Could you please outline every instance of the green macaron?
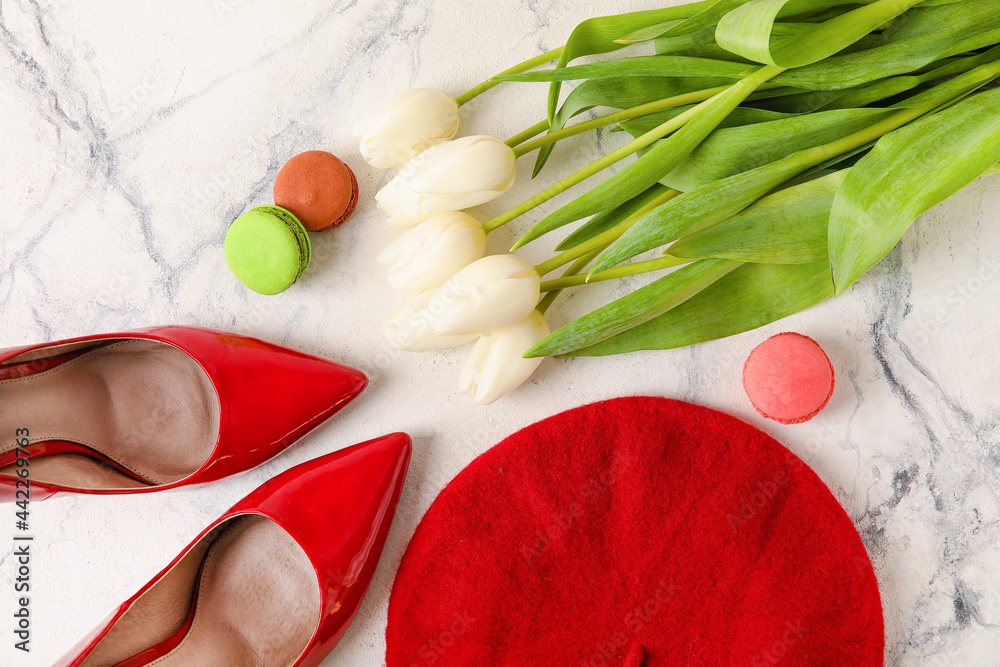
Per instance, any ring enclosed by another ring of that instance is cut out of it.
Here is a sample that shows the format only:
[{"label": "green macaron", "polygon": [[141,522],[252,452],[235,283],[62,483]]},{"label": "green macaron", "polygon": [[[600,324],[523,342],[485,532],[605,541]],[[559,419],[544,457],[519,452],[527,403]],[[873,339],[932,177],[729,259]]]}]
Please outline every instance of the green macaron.
[{"label": "green macaron", "polygon": [[237,218],[230,227],[225,240],[225,255],[230,271],[248,288],[260,294],[271,295],[281,293],[295,283],[309,265],[311,254],[311,244],[305,228],[292,213],[278,206],[258,206]]}]

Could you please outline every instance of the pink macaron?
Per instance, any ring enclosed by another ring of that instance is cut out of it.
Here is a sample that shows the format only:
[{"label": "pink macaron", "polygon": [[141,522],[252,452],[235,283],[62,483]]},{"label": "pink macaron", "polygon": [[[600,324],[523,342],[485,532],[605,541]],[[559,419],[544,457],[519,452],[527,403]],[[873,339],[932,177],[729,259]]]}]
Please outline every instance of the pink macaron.
[{"label": "pink macaron", "polygon": [[828,403],[835,387],[835,372],[827,355],[816,341],[804,335],[792,332],[784,332],[771,337],[752,350],[743,367],[743,382],[744,388],[753,406],[762,416],[783,424],[794,424],[808,421],[818,414]]}]

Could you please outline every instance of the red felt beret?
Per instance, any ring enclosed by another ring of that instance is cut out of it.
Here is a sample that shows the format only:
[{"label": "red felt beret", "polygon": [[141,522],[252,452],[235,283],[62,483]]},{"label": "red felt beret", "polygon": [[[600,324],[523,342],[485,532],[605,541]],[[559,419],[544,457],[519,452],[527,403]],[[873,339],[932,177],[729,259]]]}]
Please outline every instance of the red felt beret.
[{"label": "red felt beret", "polygon": [[883,616],[874,572],[855,527],[827,488],[801,460],[763,432],[721,412],[663,398],[635,397],[593,404],[557,415],[518,432],[476,459],[443,490],[419,525],[401,563],[390,598],[387,637],[387,667],[426,665],[617,667],[815,665],[882,666],[884,647]]}]

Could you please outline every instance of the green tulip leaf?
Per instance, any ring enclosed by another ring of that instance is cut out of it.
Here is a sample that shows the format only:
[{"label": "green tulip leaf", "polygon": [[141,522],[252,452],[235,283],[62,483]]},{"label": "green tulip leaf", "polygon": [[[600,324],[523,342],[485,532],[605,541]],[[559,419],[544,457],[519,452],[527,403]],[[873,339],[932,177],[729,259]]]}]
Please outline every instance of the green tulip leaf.
[{"label": "green tulip leaf", "polygon": [[918,4],[922,0],[879,0],[836,16],[791,36],[783,36],[775,31],[775,24],[780,17],[818,10],[845,4],[843,0],[753,0],[728,13],[720,20],[716,32],[716,41],[724,48],[753,61],[784,68],[798,68],[829,58],[866,36],[874,30]]},{"label": "green tulip leaf", "polygon": [[[714,36],[715,32],[713,28],[676,36],[657,38],[654,42],[654,50],[657,55],[683,55],[733,61],[733,57],[740,58],[724,50],[715,43]],[[745,59],[740,59],[746,63]]]},{"label": "green tulip leaf", "polygon": [[573,248],[613,228],[647,205],[660,197],[670,189],[658,183],[644,192],[619,206],[594,216],[564,239],[555,249],[559,252]]},{"label": "green tulip leaf", "polygon": [[804,149],[825,144],[865,128],[893,112],[888,110],[864,108],[826,111],[737,127],[715,130],[675,168],[660,181],[665,185],[686,192],[691,191],[708,184],[773,162]]},{"label": "green tulip leaf", "polygon": [[699,113],[681,128],[655,145],[646,153],[586,193],[544,218],[527,232],[517,244],[522,245],[566,224],[614,208],[644,192],[678,164],[750,94],[779,71],[773,68],[762,68],[724,91],[698,105]]},{"label": "green tulip leaf", "polygon": [[658,317],[590,346],[567,353],[562,356],[604,356],[644,350],[674,349],[734,335],[755,329],[810,307],[833,295],[833,286],[827,261],[809,264],[780,265],[776,264],[743,264],[696,295]]},{"label": "green tulip leaf", "polygon": [[803,264],[827,261],[828,226],[834,198],[849,170],[842,170],[771,194],[723,222],[696,233],[683,237],[670,246],[667,252],[670,256],[687,259],[722,258],[760,263],[787,264]]},{"label": "green tulip leaf", "polygon": [[584,347],[588,347],[655,318],[683,303],[741,265],[741,262],[725,260],[703,260],[684,266],[625,296],[582,317],[552,333],[526,352],[524,357],[538,357],[565,354]]},{"label": "green tulip leaf", "polygon": [[709,184],[681,195],[648,213],[598,256],[591,270],[590,275],[606,270],[637,255],[676,240],[683,235],[706,229],[738,213],[769,192],[802,172],[806,167],[797,153],[777,161]]},{"label": "green tulip leaf", "polygon": [[897,21],[898,29],[889,28],[871,48],[831,57],[816,63],[790,70],[775,78],[774,83],[811,90],[840,90],[857,87],[887,77],[911,73],[936,61],[1000,43],[1000,14],[994,0],[966,0],[959,4],[914,9],[907,13],[905,21]]},{"label": "green tulip leaf", "polygon": [[[548,132],[552,133],[562,129],[575,116],[595,107],[602,106],[620,109],[630,108],[659,100],[726,84],[727,79],[664,77],[620,77],[618,78],[599,78],[585,81],[572,90],[552,121]],[[541,171],[555,145],[555,143],[541,147],[534,166],[533,178]]]},{"label": "green tulip leaf", "polygon": [[684,56],[664,55],[638,56],[575,66],[542,70],[499,76],[495,79],[510,82],[543,82],[638,76],[647,77],[720,77],[726,79],[731,83],[756,66],[736,62]]},{"label": "green tulip leaf", "polygon": [[831,90],[816,90],[771,98],[761,103],[762,107],[778,112],[802,114],[825,109],[827,110],[864,107],[901,94],[928,83],[963,73],[1000,58],[1000,46],[986,52],[967,57],[940,60],[924,71],[918,70],[913,74],[890,77],[872,83],[850,88]]},{"label": "green tulip leaf", "polygon": [[829,228],[829,254],[838,295],[844,291],[888,253],[918,216],[944,200],[980,176],[1000,159],[1000,89],[993,89],[973,95],[942,111],[919,119],[883,137],[875,146],[850,172],[834,201]]},{"label": "green tulip leaf", "polygon": [[[688,191],[648,213],[598,256],[589,275],[606,270],[641,253],[721,222],[742,210],[767,193],[793,178],[812,170],[826,168],[859,151],[867,150],[868,144],[947,103],[952,103],[1000,75],[1000,61],[966,72],[895,106],[896,112],[874,120],[870,126],[831,142],[803,149],[778,160]],[[654,147],[644,159],[659,147]]]},{"label": "green tulip leaf", "polygon": [[[583,21],[574,28],[555,67],[565,67],[576,58],[611,52],[626,47],[614,41],[622,36],[653,25],[669,21],[683,20],[694,16],[712,4],[715,0],[704,0],[698,2],[660,9],[643,11],[593,18]],[[547,116],[551,122],[557,111],[561,87],[561,82],[553,81],[550,85]]]},{"label": "green tulip leaf", "polygon": [[682,20],[668,21],[633,32],[617,40],[618,43],[626,45],[658,38],[684,35],[701,31],[707,28],[714,27],[725,14],[739,6],[745,4],[751,0],[715,0],[711,4],[692,17]]},{"label": "green tulip leaf", "polygon": [[[750,107],[737,107],[723,120],[718,125],[719,129],[735,127],[777,120],[788,117],[786,114]],[[643,116],[620,123],[620,127],[634,137],[640,136],[660,125],[670,119],[690,109],[692,104]]]}]

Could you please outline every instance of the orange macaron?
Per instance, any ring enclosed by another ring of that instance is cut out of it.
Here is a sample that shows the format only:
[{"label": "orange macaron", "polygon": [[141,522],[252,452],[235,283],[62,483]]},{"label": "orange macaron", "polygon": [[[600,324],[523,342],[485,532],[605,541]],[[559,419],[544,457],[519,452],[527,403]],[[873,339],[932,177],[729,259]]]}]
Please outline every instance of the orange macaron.
[{"label": "orange macaron", "polygon": [[342,224],[353,212],[358,200],[358,183],[352,170],[337,157],[325,151],[311,150],[294,156],[280,170],[275,180],[273,194],[275,204],[289,211],[311,232],[327,231]]}]

